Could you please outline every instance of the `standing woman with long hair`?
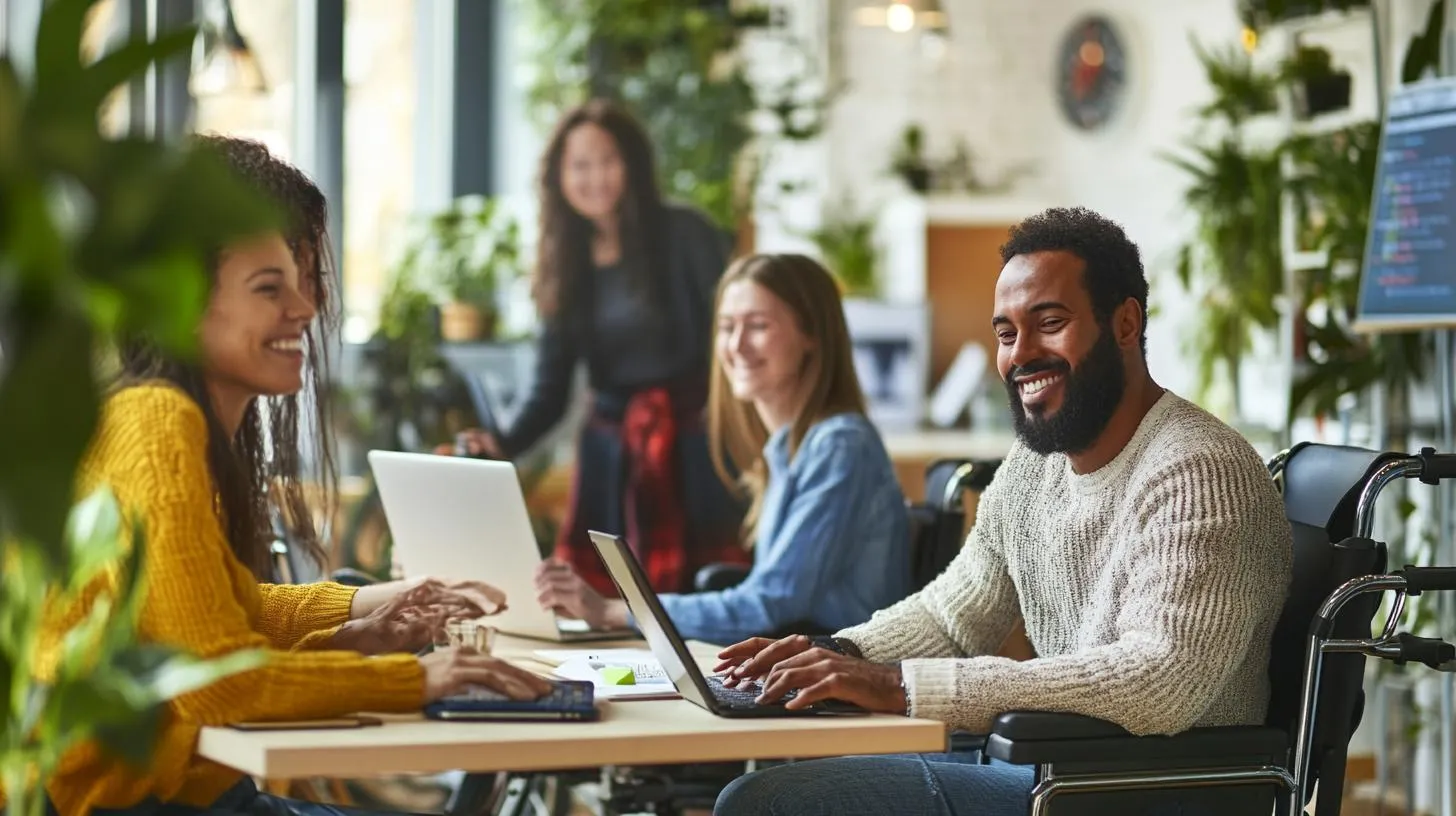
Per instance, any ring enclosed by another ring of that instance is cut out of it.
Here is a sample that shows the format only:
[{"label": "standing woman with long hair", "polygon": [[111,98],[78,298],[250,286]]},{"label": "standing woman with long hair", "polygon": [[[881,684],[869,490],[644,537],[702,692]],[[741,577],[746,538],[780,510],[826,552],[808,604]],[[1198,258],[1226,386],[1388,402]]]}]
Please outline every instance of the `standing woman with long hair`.
[{"label": "standing woman with long hair", "polygon": [[532,446],[563,418],[577,365],[586,363],[592,394],[591,414],[579,438],[571,505],[551,558],[540,569],[578,576],[600,594],[617,594],[585,534],[588,528],[623,533],[631,542],[657,592],[688,591],[697,568],[715,562],[745,563],[749,557],[737,539],[744,509],[713,473],[702,422],[708,387],[713,295],[728,258],[728,239],[699,212],[661,199],[650,142],[638,123],[616,104],[596,99],[568,113],[557,126],[544,153],[540,179],[540,230],[534,294],[542,320],[536,375],[531,394],[512,428],[497,436],[474,430],[463,439],[469,453],[511,459]]}]

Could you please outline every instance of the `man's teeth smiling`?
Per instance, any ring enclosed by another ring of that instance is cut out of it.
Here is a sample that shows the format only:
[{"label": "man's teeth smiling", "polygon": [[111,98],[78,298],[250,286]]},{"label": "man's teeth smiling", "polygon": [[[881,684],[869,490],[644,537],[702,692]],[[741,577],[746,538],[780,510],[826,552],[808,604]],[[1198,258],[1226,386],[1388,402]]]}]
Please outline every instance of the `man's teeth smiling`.
[{"label": "man's teeth smiling", "polygon": [[1040,392],[1050,385],[1060,380],[1060,376],[1049,376],[1027,381],[1020,382],[1020,391],[1023,396],[1030,396]]}]

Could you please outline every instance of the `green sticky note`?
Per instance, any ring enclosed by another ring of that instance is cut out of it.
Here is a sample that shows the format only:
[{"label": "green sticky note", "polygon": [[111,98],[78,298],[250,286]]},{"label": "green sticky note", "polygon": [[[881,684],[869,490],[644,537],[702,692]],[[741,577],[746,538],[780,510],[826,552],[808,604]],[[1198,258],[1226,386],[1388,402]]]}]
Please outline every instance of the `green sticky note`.
[{"label": "green sticky note", "polygon": [[605,667],[601,669],[604,682],[609,685],[635,685],[635,676],[633,670],[628,667]]}]

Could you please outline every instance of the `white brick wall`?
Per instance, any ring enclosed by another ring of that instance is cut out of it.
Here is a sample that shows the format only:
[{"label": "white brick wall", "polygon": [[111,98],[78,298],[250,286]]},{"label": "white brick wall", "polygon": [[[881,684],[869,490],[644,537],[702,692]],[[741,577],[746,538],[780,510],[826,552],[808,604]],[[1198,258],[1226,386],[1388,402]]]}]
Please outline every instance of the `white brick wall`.
[{"label": "white brick wall", "polygon": [[[865,203],[885,200],[900,188],[884,172],[902,128],[913,120],[924,124],[928,150],[937,156],[950,152],[957,138],[965,138],[979,171],[994,176],[1009,166],[1031,161],[1036,174],[1024,182],[1016,197],[1041,200],[1051,205],[1087,205],[1121,222],[1142,248],[1159,311],[1148,328],[1153,372],[1166,386],[1185,392],[1191,388],[1191,373],[1181,353],[1180,325],[1187,323],[1188,309],[1171,274],[1171,257],[1187,225],[1179,205],[1183,180],[1158,155],[1177,146],[1190,127],[1188,113],[1208,96],[1200,68],[1187,42],[1190,31],[1209,43],[1235,42],[1240,29],[1230,0],[1107,0],[1093,6],[1082,0],[942,0],[952,26],[948,51],[938,62],[924,58],[917,36],[859,27],[845,14],[843,29],[844,76],[851,84],[836,106],[827,144],[835,187],[852,190]],[[1060,39],[1073,20],[1095,9],[1120,23],[1130,62],[1130,81],[1123,110],[1103,130],[1088,134],[1067,124],[1057,109],[1054,61]]]}]

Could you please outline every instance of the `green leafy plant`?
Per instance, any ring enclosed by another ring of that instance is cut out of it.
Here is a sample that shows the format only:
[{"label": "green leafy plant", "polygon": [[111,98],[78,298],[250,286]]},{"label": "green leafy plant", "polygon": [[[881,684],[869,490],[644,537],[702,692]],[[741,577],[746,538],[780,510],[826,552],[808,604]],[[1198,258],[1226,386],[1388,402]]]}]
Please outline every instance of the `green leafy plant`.
[{"label": "green leafy plant", "polygon": [[1303,119],[1349,107],[1353,78],[1349,72],[1340,70],[1333,64],[1331,52],[1322,47],[1300,45],[1281,67],[1281,79],[1289,85],[1294,109],[1297,115]]},{"label": "green leafy plant", "polygon": [[[1433,337],[1428,333],[1414,332],[1361,335],[1353,331],[1381,134],[1379,122],[1365,122],[1325,136],[1294,136],[1285,145],[1296,171],[1289,183],[1296,200],[1297,230],[1300,246],[1324,253],[1326,264],[1301,275],[1300,333],[1305,339],[1301,368],[1294,382],[1290,403],[1291,417],[1300,410],[1320,415],[1332,412],[1342,395],[1363,393],[1377,386],[1385,391],[1386,445],[1399,450],[1409,449],[1411,386],[1422,381],[1433,362]],[[1444,1],[1433,4],[1424,31],[1413,36],[1402,64],[1401,82],[1415,82],[1436,66],[1440,53],[1428,46],[1439,39],[1444,23]]]},{"label": "green leafy plant", "polygon": [[1277,109],[1280,78],[1278,74],[1257,69],[1242,48],[1230,45],[1211,51],[1194,38],[1189,43],[1199,60],[1207,81],[1213,90],[1213,98],[1198,109],[1199,118],[1206,123],[1225,123],[1230,126],[1241,126],[1254,116],[1273,112]]},{"label": "green leafy plant", "polygon": [[743,29],[760,24],[761,10],[755,8],[743,19],[692,0],[527,0],[534,41],[540,44],[531,61],[534,74],[527,97],[540,127],[549,127],[567,109],[595,96],[620,100],[640,118],[657,148],[661,183],[668,195],[697,205],[726,230],[736,230],[747,205],[752,173],[744,158],[752,137],[747,118],[757,108],[754,95],[733,55]]},{"label": "green leafy plant", "polygon": [[403,263],[392,271],[381,306],[379,330],[364,349],[366,366],[354,404],[358,418],[354,425],[368,427],[373,433],[362,441],[368,449],[409,450],[447,441],[463,422],[451,416],[470,402],[463,385],[440,351],[439,310],[435,298],[418,279],[419,268]]},{"label": "green leafy plant", "polygon": [[1282,189],[1279,150],[1250,146],[1245,129],[1249,119],[1273,108],[1276,77],[1257,72],[1246,54],[1234,48],[1212,51],[1192,43],[1214,92],[1214,99],[1199,110],[1201,136],[1189,142],[1183,153],[1166,157],[1190,179],[1183,200],[1198,222],[1192,239],[1178,250],[1176,272],[1181,285],[1199,299],[1199,314],[1185,337],[1196,363],[1195,396],[1206,402],[1217,383],[1225,385],[1233,411],[1239,404],[1238,370],[1256,335],[1276,328],[1280,316],[1275,305],[1283,289],[1284,269],[1280,243]]},{"label": "green leafy plant", "polygon": [[874,298],[879,294],[878,268],[879,264],[879,251],[875,241],[875,219],[855,214],[853,204],[844,201],[839,208],[827,212],[819,228],[807,232],[805,236],[815,244],[826,267],[839,280],[845,296]]},{"label": "green leafy plant", "polygon": [[[91,739],[133,758],[145,753],[150,726],[165,700],[257,663],[256,653],[205,662],[136,640],[135,620],[145,589],[143,532],[123,524],[126,513],[103,488],[76,504],[77,474],[97,424],[105,375],[97,362],[118,332],[145,332],[174,353],[189,354],[207,291],[205,260],[208,248],[279,225],[277,214],[206,153],[139,137],[109,138],[98,129],[98,113],[104,98],[155,62],[182,53],[193,42],[193,29],[128,42],[87,65],[79,58],[83,22],[95,0],[51,0],[42,10],[35,42],[33,74],[23,82],[9,59],[0,59],[0,384],[0,664],[0,702],[7,714],[0,740],[0,771],[11,816],[33,816],[43,809],[43,786],[67,748]],[[40,643],[42,621],[93,579],[113,569],[116,585],[55,643]]]},{"label": "green leafy plant", "polygon": [[[1301,317],[1305,359],[1293,386],[1291,409],[1320,415],[1332,413],[1342,395],[1363,392],[1377,385],[1386,389],[1400,416],[1405,416],[1410,384],[1422,381],[1430,363],[1431,339],[1427,333],[1399,333],[1365,336],[1353,331],[1381,128],[1373,121],[1325,136],[1296,138],[1288,144],[1298,170],[1290,186],[1298,196],[1302,243],[1328,255],[1327,263],[1300,276],[1303,305]],[[1393,427],[1398,444],[1408,435],[1409,428]]]},{"label": "green leafy plant", "polygon": [[908,187],[917,192],[927,192],[931,185],[931,169],[924,149],[923,128],[917,124],[912,124],[905,127],[894,153],[890,169],[904,180]]},{"label": "green leafy plant", "polygon": [[480,196],[467,196],[454,200],[448,208],[423,220],[402,259],[403,277],[434,288],[451,301],[471,305],[493,315],[497,309],[499,287],[522,274],[519,223],[503,209],[498,200]]},{"label": "green leafy plant", "polygon": [[1295,17],[1315,15],[1330,12],[1345,12],[1370,5],[1369,0],[1239,0],[1238,7],[1240,16],[1246,26],[1257,29]]}]

